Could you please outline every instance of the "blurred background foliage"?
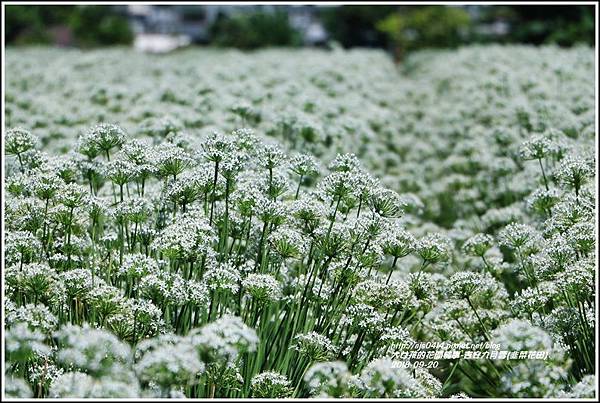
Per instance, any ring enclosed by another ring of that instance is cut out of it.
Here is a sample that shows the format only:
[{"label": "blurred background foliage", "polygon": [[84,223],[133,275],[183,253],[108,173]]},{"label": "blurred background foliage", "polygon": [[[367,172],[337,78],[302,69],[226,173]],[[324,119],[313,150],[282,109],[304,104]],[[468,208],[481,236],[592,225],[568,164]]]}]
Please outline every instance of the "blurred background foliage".
[{"label": "blurred background foliage", "polygon": [[5,36],[7,44],[23,45],[34,44],[67,43],[85,47],[130,44],[134,38],[127,18],[111,7],[103,6],[77,6],[59,5],[55,6],[33,5],[5,5]]},{"label": "blurred background foliage", "polygon": [[[424,48],[449,48],[471,43],[523,43],[540,44],[553,43],[563,46],[570,46],[580,43],[595,45],[595,26],[594,7],[581,5],[549,5],[449,6],[350,6],[311,7],[311,12],[327,32],[328,41],[334,41],[345,47],[382,47],[394,52],[400,58],[407,52]],[[6,5],[5,10],[5,35],[7,44],[13,45],[51,43],[82,47],[129,44],[135,36],[124,7],[108,6],[68,6]],[[204,44],[251,49],[267,46],[294,46],[305,45],[300,34],[290,21],[291,6],[251,6],[245,7],[235,6],[243,12],[220,13],[216,19],[202,22],[208,24],[209,40]]]},{"label": "blurred background foliage", "polygon": [[297,46],[301,45],[301,39],[299,33],[289,24],[287,14],[281,11],[277,11],[273,13],[258,12],[244,13],[239,13],[229,16],[220,13],[210,28],[212,43],[217,46],[232,47],[243,49],[253,49],[261,47],[274,46]]},{"label": "blurred background foliage", "polygon": [[106,7],[98,6],[89,6],[87,7],[79,7],[76,12],[70,15],[68,22],[77,41],[81,44],[91,46],[98,45],[127,44],[131,43],[133,36],[127,20],[124,16],[112,13]]},{"label": "blurred background foliage", "polygon": [[[549,43],[555,43],[562,46],[569,46],[579,43],[585,43],[593,46],[595,42],[595,26],[594,7],[590,5],[554,5],[545,7],[525,5],[523,6],[509,6],[487,7],[482,9],[481,22],[492,22],[499,19],[507,21],[511,27],[509,34],[504,38],[498,38],[498,40],[508,42],[520,42],[536,44]],[[479,39],[486,40],[485,36]]]},{"label": "blurred background foliage", "polygon": [[393,14],[397,11],[398,6],[344,6],[340,7],[328,7],[323,9],[320,14],[326,29],[332,39],[338,42],[345,47],[353,47],[357,46],[368,47],[386,47],[389,41],[387,34],[376,28],[376,24],[380,21]]},{"label": "blurred background foliage", "polygon": [[468,41],[469,34],[468,30],[471,26],[471,16],[464,8],[450,7],[410,7],[391,14],[385,18],[376,22],[376,28],[387,35],[392,42],[396,58],[401,58],[403,53],[422,48],[442,48],[455,47]]}]

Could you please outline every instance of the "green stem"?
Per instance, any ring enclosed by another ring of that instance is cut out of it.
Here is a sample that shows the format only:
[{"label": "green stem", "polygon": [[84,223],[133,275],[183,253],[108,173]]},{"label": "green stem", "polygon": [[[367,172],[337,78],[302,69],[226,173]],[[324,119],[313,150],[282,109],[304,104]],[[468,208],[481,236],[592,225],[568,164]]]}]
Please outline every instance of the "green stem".
[{"label": "green stem", "polygon": [[214,209],[215,201],[216,189],[218,176],[219,160],[215,161],[215,166],[214,173],[212,190],[211,203],[210,212],[209,225],[212,225]]}]

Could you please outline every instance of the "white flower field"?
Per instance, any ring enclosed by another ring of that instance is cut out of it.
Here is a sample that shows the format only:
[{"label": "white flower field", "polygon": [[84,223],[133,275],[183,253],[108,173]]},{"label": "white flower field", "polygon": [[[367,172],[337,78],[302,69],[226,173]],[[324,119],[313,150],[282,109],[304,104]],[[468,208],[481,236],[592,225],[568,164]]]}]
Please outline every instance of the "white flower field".
[{"label": "white flower field", "polygon": [[396,66],[384,52],[373,50],[265,50],[249,53],[230,50],[188,49],[161,56],[140,54],[124,48],[87,51],[30,47],[6,49],[4,164],[4,260],[5,392],[7,397],[96,398],[108,397],[337,398],[593,397],[595,392],[596,243],[595,66],[594,49],[490,45],[465,47],[452,51],[420,51]]}]

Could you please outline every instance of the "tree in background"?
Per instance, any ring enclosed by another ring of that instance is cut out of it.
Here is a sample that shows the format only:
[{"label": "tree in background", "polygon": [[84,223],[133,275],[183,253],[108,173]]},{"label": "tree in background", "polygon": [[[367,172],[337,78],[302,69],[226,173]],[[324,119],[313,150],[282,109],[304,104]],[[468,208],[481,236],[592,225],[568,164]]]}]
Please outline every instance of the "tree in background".
[{"label": "tree in background", "polygon": [[323,7],[320,11],[320,17],[327,31],[332,39],[338,42],[345,47],[387,47],[389,44],[389,39],[386,34],[377,29],[376,24],[381,20],[395,11],[398,6],[371,6],[355,6]]},{"label": "tree in background", "polygon": [[8,44],[50,43],[52,38],[48,30],[49,27],[64,24],[74,7],[72,6],[37,6],[5,5],[5,37],[7,45]]},{"label": "tree in background", "polygon": [[571,46],[579,43],[583,43],[593,46],[595,42],[595,24],[594,7],[590,5],[561,5],[539,6],[526,5],[522,6],[488,6],[480,7],[479,21],[483,23],[504,22],[510,27],[505,35],[477,35],[473,40],[488,42],[515,42],[536,44],[553,43],[563,46]]},{"label": "tree in background", "polygon": [[593,46],[595,42],[594,6],[564,6],[544,5],[542,6],[470,6],[462,7],[440,6],[401,6],[376,24],[377,29],[386,34],[393,44],[394,53],[397,61],[407,52],[424,48],[450,48],[469,43],[526,43],[538,45],[543,44],[557,44],[561,46],[572,46],[579,43],[583,43]]},{"label": "tree in background", "polygon": [[225,47],[234,47],[247,50],[267,46],[298,46],[301,42],[300,34],[290,25],[287,13],[278,11],[272,12],[267,12],[255,11],[257,12],[237,13],[227,16],[220,14],[211,28],[211,35],[213,44]]},{"label": "tree in background", "polygon": [[128,44],[132,42],[133,36],[126,18],[116,12],[112,6],[77,6],[21,5],[6,5],[5,10],[5,36],[7,44],[44,44],[53,42],[52,29],[58,27],[65,27],[71,31],[75,44],[82,46],[96,46],[122,44]]},{"label": "tree in background", "polygon": [[116,13],[108,7],[104,6],[84,6],[78,8],[77,12],[72,13],[69,17],[68,23],[80,45],[87,46],[103,45],[126,44],[131,43],[133,39],[133,34],[126,18]]},{"label": "tree in background", "polygon": [[455,47],[465,42],[472,22],[469,14],[464,8],[443,6],[406,6],[398,8],[398,11],[377,22],[376,28],[387,35],[394,44],[394,55],[398,61],[406,52],[423,48],[450,48]]}]

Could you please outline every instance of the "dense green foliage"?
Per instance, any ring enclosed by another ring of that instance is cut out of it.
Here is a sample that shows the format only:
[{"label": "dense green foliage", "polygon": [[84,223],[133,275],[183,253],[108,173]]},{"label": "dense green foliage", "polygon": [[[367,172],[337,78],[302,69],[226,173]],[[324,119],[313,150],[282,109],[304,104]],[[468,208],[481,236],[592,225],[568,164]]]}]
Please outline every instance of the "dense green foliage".
[{"label": "dense green foliage", "polygon": [[[595,40],[594,8],[590,5],[551,5],[469,6],[465,7],[451,6],[353,6],[349,5],[335,8],[326,8],[321,11],[322,18],[332,38],[346,47],[359,46],[392,47],[403,52],[426,48],[451,48],[462,44],[492,42],[543,44],[555,43],[563,46],[572,46],[579,43],[593,45]],[[492,32],[484,33],[479,29],[496,22],[507,23],[507,32],[496,33]],[[469,15],[468,8],[472,8],[473,16]]]},{"label": "dense green foliage", "polygon": [[505,21],[512,27],[506,35],[474,35],[474,39],[480,41],[500,41],[508,43],[515,42],[538,44],[549,43],[555,43],[562,46],[571,46],[579,43],[587,44],[591,46],[595,45],[595,18],[593,5],[556,5],[548,6],[521,5],[513,6],[484,7],[479,20],[483,23],[492,22],[498,20]]},{"label": "dense green foliage", "polygon": [[288,19],[287,14],[283,12],[268,13],[264,12],[252,12],[248,13],[238,13],[227,17],[221,16],[212,24],[211,31],[212,36],[211,41],[214,45],[228,47],[233,47],[243,49],[253,49],[268,46],[295,46],[300,44],[300,38],[299,33],[290,26]]},{"label": "dense green foliage", "polygon": [[44,5],[7,5],[5,9],[5,27],[6,43],[14,44],[52,43],[53,39],[49,29],[59,26],[66,26],[72,30],[76,44],[83,46],[95,46],[125,44],[131,43],[133,36],[126,18],[117,14],[108,6],[66,6]]},{"label": "dense green foliage", "polygon": [[379,31],[376,27],[376,23],[392,13],[397,8],[393,6],[375,6],[363,5],[357,6],[325,7],[321,9],[320,14],[324,24],[332,40],[337,41],[345,47],[385,47],[389,41],[385,34]]},{"label": "dense green foliage", "polygon": [[465,9],[454,7],[416,7],[407,9],[402,12],[394,13],[377,23],[376,28],[390,36],[394,43],[398,58],[401,53],[424,48],[453,48],[466,42],[469,29],[471,25],[471,18]]}]

